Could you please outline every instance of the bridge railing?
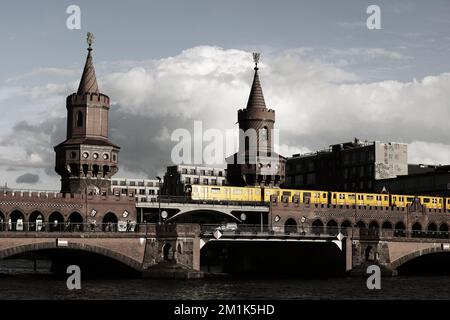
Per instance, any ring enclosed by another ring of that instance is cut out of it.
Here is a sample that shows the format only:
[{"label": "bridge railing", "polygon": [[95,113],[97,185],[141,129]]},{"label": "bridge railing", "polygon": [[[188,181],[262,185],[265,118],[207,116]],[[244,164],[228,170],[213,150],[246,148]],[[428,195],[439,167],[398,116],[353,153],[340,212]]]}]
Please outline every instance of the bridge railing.
[{"label": "bridge railing", "polygon": [[37,233],[42,232],[66,232],[70,233],[83,232],[91,232],[95,233],[102,232],[136,232],[138,228],[137,224],[132,222],[126,223],[95,223],[57,222],[59,223],[51,222],[38,223],[30,222],[19,223],[15,222],[7,223],[0,223],[0,233],[17,232]]},{"label": "bridge railing", "polygon": [[335,232],[330,229],[328,233],[322,232],[317,232],[313,227],[289,226],[276,226],[256,224],[236,224],[209,224],[201,225],[201,230],[203,234],[213,234],[217,231],[221,231],[221,234],[230,235],[252,235],[250,234],[259,235],[271,235],[278,236],[282,235],[287,236],[298,236],[302,235],[307,236],[324,236],[337,235],[340,231]]}]

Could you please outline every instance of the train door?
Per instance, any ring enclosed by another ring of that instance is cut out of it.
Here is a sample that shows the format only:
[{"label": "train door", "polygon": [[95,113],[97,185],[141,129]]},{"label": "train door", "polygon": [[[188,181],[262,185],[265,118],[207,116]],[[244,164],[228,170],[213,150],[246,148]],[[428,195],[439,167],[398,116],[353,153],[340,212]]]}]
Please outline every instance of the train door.
[{"label": "train door", "polygon": [[303,192],[303,203],[308,204],[311,202],[311,192]]}]

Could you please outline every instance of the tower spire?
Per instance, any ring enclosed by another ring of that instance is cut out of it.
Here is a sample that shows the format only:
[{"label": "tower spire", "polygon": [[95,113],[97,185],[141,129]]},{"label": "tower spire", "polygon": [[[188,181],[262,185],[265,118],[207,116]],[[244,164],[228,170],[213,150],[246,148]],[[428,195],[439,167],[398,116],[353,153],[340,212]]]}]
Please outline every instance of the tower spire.
[{"label": "tower spire", "polygon": [[260,57],[260,53],[253,52],[253,58],[255,65],[254,71],[255,69],[254,77],[249,97],[247,105],[247,108],[257,108],[266,109],[266,106],[263,93],[260,82],[259,78],[258,71],[259,70],[258,65]]},{"label": "tower spire", "polygon": [[91,51],[92,53],[92,45],[94,41],[94,37],[92,33],[88,32],[87,34],[88,52],[83,72],[78,89],[77,94],[79,95],[83,95],[87,93],[94,93],[99,94],[99,90],[96,78],[94,66]]}]

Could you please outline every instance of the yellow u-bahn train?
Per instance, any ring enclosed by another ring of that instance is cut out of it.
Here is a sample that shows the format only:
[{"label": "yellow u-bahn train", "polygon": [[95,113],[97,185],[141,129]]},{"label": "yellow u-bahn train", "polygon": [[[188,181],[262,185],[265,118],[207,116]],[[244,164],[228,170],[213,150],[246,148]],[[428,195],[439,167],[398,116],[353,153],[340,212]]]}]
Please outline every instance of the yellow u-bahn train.
[{"label": "yellow u-bahn train", "polygon": [[269,202],[275,198],[277,202],[299,203],[367,206],[389,207],[390,206],[403,208],[412,203],[415,198],[428,209],[439,209],[450,210],[450,198],[439,197],[435,196],[419,196],[392,194],[362,193],[325,191],[313,190],[302,190],[273,188],[251,187],[219,186],[207,185],[189,185],[187,194],[192,200],[218,202]]}]

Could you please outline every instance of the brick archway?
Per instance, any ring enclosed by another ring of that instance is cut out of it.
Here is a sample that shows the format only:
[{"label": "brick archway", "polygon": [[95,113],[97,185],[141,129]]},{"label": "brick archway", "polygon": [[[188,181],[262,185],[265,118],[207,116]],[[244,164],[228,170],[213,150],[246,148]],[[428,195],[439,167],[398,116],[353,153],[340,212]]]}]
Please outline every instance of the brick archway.
[{"label": "brick archway", "polygon": [[118,252],[101,247],[88,244],[84,243],[69,242],[67,247],[57,247],[56,242],[53,238],[52,241],[41,242],[37,243],[32,243],[9,248],[0,251],[0,260],[8,257],[27,252],[46,249],[69,249],[89,252],[104,256],[117,261],[137,271],[142,271],[142,264],[138,261],[124,255]]}]

